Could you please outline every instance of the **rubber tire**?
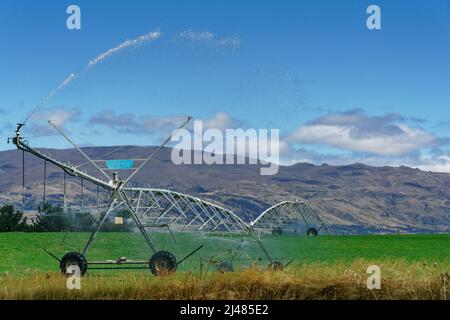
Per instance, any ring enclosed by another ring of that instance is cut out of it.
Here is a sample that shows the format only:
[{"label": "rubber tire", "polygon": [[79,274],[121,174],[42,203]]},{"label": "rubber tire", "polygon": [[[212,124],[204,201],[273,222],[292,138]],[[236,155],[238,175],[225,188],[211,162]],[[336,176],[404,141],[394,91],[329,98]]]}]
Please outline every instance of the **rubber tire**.
[{"label": "rubber tire", "polygon": [[164,276],[176,272],[177,266],[177,261],[175,256],[171,253],[167,251],[159,251],[152,255],[149,261],[149,268],[152,273],[156,276]]},{"label": "rubber tire", "polygon": [[269,264],[268,269],[271,271],[283,271],[284,269],[284,264],[279,261],[274,261]]},{"label": "rubber tire", "polygon": [[228,261],[224,261],[217,265],[217,271],[221,273],[230,272],[234,272],[234,268],[231,262]]},{"label": "rubber tire", "polygon": [[281,235],[283,234],[283,230],[279,228],[276,228],[272,230],[272,235],[276,236]]},{"label": "rubber tire", "polygon": [[74,264],[78,265],[82,277],[85,273],[86,273],[88,268],[88,264],[86,259],[81,253],[75,252],[70,252],[66,254],[65,254],[61,260],[60,263],[60,269],[62,273],[67,275],[66,271],[68,266]]},{"label": "rubber tire", "polygon": [[309,228],[307,232],[308,237],[309,236],[313,236],[314,237],[318,235],[318,231],[314,228]]}]

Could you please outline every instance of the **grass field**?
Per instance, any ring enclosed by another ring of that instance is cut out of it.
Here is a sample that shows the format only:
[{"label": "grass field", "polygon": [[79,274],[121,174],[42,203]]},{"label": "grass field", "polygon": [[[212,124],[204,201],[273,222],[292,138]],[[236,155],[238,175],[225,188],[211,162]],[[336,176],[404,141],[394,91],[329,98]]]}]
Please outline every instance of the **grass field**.
[{"label": "grass field", "polygon": [[[179,260],[201,244],[206,246],[180,266],[177,274],[162,278],[151,275],[149,271],[91,271],[83,279],[83,291],[67,291],[65,279],[59,273],[57,261],[43,252],[41,248],[46,248],[60,258],[67,251],[80,251],[90,234],[84,233],[69,234],[63,246],[59,244],[64,235],[60,233],[0,233],[0,248],[2,255],[0,266],[0,299],[449,299],[450,267],[450,235],[350,236],[321,236],[313,238],[294,236],[267,236],[263,240],[272,257],[285,262],[295,258],[294,262],[283,272],[271,272],[266,269],[268,261],[253,240],[249,239],[243,243],[239,237],[210,236],[195,234],[176,234],[177,244],[166,234],[152,234],[159,249],[171,250]],[[148,259],[151,254],[142,237],[132,233],[101,233],[87,256],[88,260],[105,259],[116,259],[122,256],[132,259]],[[366,268],[372,264],[380,265],[382,272],[382,290],[368,290],[366,286]],[[234,257],[233,264],[241,269],[236,272],[222,274],[215,272],[214,261],[230,260],[239,246],[241,254]]]},{"label": "grass field", "polygon": [[226,299],[254,299],[258,300],[273,299],[405,299],[450,299],[450,277],[447,267],[441,264],[382,260],[378,262],[382,271],[381,290],[369,290],[366,286],[368,260],[357,260],[351,263],[339,263],[328,265],[313,263],[303,265],[281,272],[272,272],[255,268],[233,273],[183,273],[165,277],[155,277],[146,272],[124,272],[114,275],[89,274],[81,279],[81,290],[68,290],[66,286],[66,278],[57,273],[40,273],[19,277],[14,276],[0,277],[0,299],[149,299],[185,299],[189,300]]},{"label": "grass field", "polygon": [[[450,235],[410,235],[354,236],[319,236],[314,238],[282,235],[284,236],[267,236],[262,240],[272,258],[285,262],[295,259],[292,265],[308,263],[331,263],[342,262],[349,263],[356,259],[363,259],[374,262],[389,259],[402,259],[406,261],[420,261],[450,263]],[[67,251],[81,251],[89,236],[88,233],[70,233],[61,247],[60,243],[63,237],[63,233],[0,233],[0,251],[2,255],[0,266],[0,272],[7,272],[11,274],[38,271],[58,271],[58,263],[41,249],[45,248],[61,258]],[[167,234],[161,233],[152,235],[158,248],[172,251],[179,260],[203,243],[204,248],[189,259],[180,268],[181,272],[199,269],[201,257],[205,261],[211,258],[218,260],[234,260],[236,265],[248,266],[254,263],[265,265],[268,261],[253,239],[247,239],[242,245],[240,236],[227,237],[180,233],[175,235],[177,244]],[[87,256],[88,260],[107,259],[115,259],[124,256],[130,259],[139,259],[148,260],[151,254],[144,240],[138,233],[100,233]],[[241,245],[240,255],[235,250]]]}]

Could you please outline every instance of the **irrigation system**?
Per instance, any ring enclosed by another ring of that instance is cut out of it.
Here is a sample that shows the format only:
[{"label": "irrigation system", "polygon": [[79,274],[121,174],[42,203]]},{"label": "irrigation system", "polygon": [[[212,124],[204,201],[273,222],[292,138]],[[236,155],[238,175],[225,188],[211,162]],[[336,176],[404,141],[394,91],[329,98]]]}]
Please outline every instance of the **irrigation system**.
[{"label": "irrigation system", "polygon": [[[61,258],[44,249],[50,255],[58,261],[61,271],[65,274],[70,265],[77,265],[84,276],[88,269],[141,268],[148,268],[154,275],[162,275],[175,272],[178,265],[199,251],[204,245],[189,249],[188,253],[178,261],[172,252],[159,249],[149,229],[154,228],[166,228],[173,236],[172,232],[212,232],[233,233],[253,237],[269,262],[269,268],[280,270],[286,265],[273,259],[263,243],[261,235],[266,233],[279,234],[286,232],[301,233],[311,236],[315,236],[320,233],[332,233],[315,209],[303,202],[286,201],[269,208],[253,221],[247,222],[231,211],[213,203],[185,194],[165,189],[131,187],[132,180],[163,147],[170,141],[171,135],[145,159],[139,159],[140,165],[126,178],[122,180],[117,171],[131,168],[135,162],[131,160],[93,160],[55,124],[49,121],[50,125],[74,147],[102,176],[97,177],[74,165],[60,161],[32,147],[21,134],[24,123],[18,124],[13,138],[8,139],[8,143],[12,142],[18,149],[44,160],[46,168],[48,162],[64,170],[64,201],[66,205],[66,174],[94,184],[97,188],[97,205],[99,205],[98,190],[102,189],[107,191],[106,205],[102,207],[96,226],[83,248],[80,252],[68,252]],[[126,209],[130,214],[132,222],[144,239],[151,253],[149,260],[129,260],[125,258],[111,260],[87,261],[86,255],[105,223],[118,209]],[[193,119],[189,116],[172,134],[186,126]],[[221,265],[227,269],[233,269],[228,265]]]},{"label": "irrigation system", "polygon": [[251,228],[256,231],[275,234],[290,233],[296,234],[299,233],[308,235],[309,236],[317,236],[319,233],[331,235],[331,231],[318,212],[311,205],[301,201],[284,201],[269,208],[260,214],[260,216],[250,223]]}]

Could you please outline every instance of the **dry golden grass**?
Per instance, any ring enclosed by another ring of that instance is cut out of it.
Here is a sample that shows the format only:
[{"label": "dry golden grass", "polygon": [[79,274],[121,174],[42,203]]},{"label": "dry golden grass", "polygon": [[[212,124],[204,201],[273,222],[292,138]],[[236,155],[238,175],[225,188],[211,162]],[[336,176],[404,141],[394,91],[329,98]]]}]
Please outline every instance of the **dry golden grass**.
[{"label": "dry golden grass", "polygon": [[108,275],[91,273],[82,279],[82,290],[67,290],[66,285],[66,278],[56,273],[39,273],[22,277],[4,275],[0,277],[0,299],[183,299],[259,299],[409,299],[449,299],[450,272],[448,263],[412,262],[388,260],[379,263],[382,281],[380,290],[369,290],[366,286],[367,275],[366,270],[371,263],[367,261],[357,260],[350,264],[340,263],[331,265],[319,264],[296,265],[283,272],[272,272],[253,268],[239,272],[222,274],[210,272],[202,274],[181,274],[160,278],[144,273],[127,272]]}]

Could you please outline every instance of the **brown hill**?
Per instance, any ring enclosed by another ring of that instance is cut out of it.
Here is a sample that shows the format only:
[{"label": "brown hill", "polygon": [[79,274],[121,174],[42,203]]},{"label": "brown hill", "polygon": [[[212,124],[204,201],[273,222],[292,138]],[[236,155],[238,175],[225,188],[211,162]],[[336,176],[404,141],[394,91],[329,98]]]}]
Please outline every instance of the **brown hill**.
[{"label": "brown hill", "polygon": [[[450,232],[450,174],[426,172],[405,167],[372,167],[361,164],[355,164],[344,166],[319,166],[303,163],[281,168],[276,176],[261,176],[258,165],[174,165],[170,159],[171,149],[166,148],[161,151],[135,179],[134,185],[166,188],[195,195],[222,205],[249,219],[256,216],[267,207],[284,200],[294,200],[300,198],[315,204],[321,210],[321,214],[336,232],[364,233],[369,232],[395,232],[399,230],[407,232]],[[0,204],[9,202],[20,203],[22,188],[22,153],[16,150],[0,152]],[[26,204],[28,209],[34,208],[42,201],[44,165],[42,160],[26,154]],[[52,202],[61,202],[63,174],[61,170],[49,164],[47,170],[47,199]],[[151,148],[127,146],[123,147],[108,157],[117,159],[136,158],[144,158],[151,152]],[[73,149],[61,150],[42,150],[56,158],[77,165],[86,161]],[[69,203],[80,204],[80,181],[71,177],[68,181],[69,187]],[[89,155],[97,159],[118,147],[92,147],[84,149]],[[95,187],[85,183],[84,204],[94,201]]]}]

